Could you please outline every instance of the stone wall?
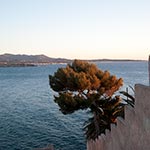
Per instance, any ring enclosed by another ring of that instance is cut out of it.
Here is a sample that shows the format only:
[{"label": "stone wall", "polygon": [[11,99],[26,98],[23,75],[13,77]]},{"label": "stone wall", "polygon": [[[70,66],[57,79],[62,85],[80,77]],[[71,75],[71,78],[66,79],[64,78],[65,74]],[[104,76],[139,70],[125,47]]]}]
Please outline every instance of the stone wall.
[{"label": "stone wall", "polygon": [[106,135],[101,135],[97,140],[93,141],[91,140],[87,142],[87,150],[150,150],[150,87],[138,84],[136,85],[135,86],[135,108],[130,108],[132,107],[127,106],[125,110],[125,120],[118,118],[117,122],[117,126],[113,125],[111,127],[111,131],[106,131]]}]

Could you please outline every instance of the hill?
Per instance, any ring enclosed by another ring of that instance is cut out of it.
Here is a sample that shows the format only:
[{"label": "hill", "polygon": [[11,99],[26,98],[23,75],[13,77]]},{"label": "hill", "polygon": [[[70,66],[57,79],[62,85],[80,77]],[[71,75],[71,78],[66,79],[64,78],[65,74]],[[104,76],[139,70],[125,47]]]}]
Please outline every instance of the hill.
[{"label": "hill", "polygon": [[[0,55],[0,67],[4,67],[7,66],[5,67],[14,66],[31,66],[44,65],[56,63],[69,63],[73,61],[71,59],[59,58],[52,58],[45,55],[28,55],[22,54],[24,55],[17,54],[19,55],[9,54],[8,53]],[[86,61],[92,62],[109,61],[118,61],[116,62],[121,61],[141,61],[143,60],[139,60],[123,59],[90,59],[92,60],[88,60]]]},{"label": "hill", "polygon": [[0,66],[33,66],[45,64],[60,63],[68,63],[72,60],[61,58],[51,58],[45,55],[22,55],[18,54],[20,55],[6,54],[2,54],[4,55],[0,55]]}]

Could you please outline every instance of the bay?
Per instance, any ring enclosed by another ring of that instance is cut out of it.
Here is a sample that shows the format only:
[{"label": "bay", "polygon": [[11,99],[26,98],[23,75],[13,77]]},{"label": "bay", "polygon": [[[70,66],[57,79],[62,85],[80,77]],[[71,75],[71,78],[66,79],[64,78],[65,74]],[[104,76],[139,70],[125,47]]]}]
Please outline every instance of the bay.
[{"label": "bay", "polygon": [[[86,111],[79,111],[69,115],[64,115],[59,111],[59,107],[57,105],[53,100],[54,91],[49,87],[49,82],[48,75],[53,73],[60,67],[65,67],[65,64],[55,64],[51,65],[35,67],[14,67],[0,68],[0,150],[31,150],[36,148],[45,147],[49,144],[53,144],[56,150],[86,150],[86,142],[83,130],[82,129],[84,121],[88,118]],[[146,61],[128,62],[122,62],[97,62],[96,65],[103,70],[108,70],[112,74],[116,75],[118,78],[122,77],[124,81],[124,89],[129,85],[133,87],[137,83],[148,85],[148,65]]]}]

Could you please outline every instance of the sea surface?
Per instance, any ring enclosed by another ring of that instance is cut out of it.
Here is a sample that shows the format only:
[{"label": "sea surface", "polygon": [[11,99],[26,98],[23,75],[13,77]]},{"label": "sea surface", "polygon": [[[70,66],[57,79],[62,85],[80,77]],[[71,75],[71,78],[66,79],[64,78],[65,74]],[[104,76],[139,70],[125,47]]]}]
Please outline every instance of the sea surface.
[{"label": "sea surface", "polygon": [[[12,67],[0,68],[0,150],[32,150],[32,149],[45,147],[50,144],[54,145],[55,150],[86,150],[86,142],[83,129],[82,129],[84,121],[88,118],[86,111],[79,111],[69,115],[64,115],[59,111],[59,107],[57,105],[54,101],[53,95],[56,94],[49,86],[49,82],[48,75],[53,73],[60,67],[65,67],[65,64],[55,64],[51,65],[34,67]],[[143,84],[148,85],[148,65],[146,61],[144,62],[98,62],[96,63],[99,68],[103,70],[108,70],[112,74],[116,75],[118,78],[122,77],[124,81],[124,89],[128,86],[134,87],[134,84],[139,83]]]}]

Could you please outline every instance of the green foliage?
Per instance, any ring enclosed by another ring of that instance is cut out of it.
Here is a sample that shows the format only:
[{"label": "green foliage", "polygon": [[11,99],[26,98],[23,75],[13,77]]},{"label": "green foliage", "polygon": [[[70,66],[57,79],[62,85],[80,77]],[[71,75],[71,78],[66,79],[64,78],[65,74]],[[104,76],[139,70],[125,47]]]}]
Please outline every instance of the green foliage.
[{"label": "green foliage", "polygon": [[91,113],[94,115],[85,123],[85,127],[84,128],[86,132],[87,139],[94,139],[96,138],[103,133],[104,135],[106,129],[111,130],[111,123],[116,124],[116,118],[119,116],[124,118],[124,104],[121,103],[121,98],[118,96],[114,96],[116,97],[102,97],[101,99],[94,101],[96,102],[92,104],[91,109]]},{"label": "green foliage", "polygon": [[[84,127],[87,139],[93,139],[97,138],[100,134],[105,133],[105,129],[110,129],[111,122],[112,123],[116,124],[116,118],[119,116],[124,117],[124,104],[121,103],[121,96],[113,96],[116,91],[124,84],[122,78],[118,79],[113,75],[112,75],[107,71],[102,71],[94,64],[79,60],[73,60],[72,64],[68,64],[65,68],[59,68],[54,74],[49,76],[49,82],[51,87],[54,91],[58,92],[58,96],[55,96],[55,102],[59,105],[60,109],[63,114],[68,114],[80,109],[90,109],[93,116],[86,122]],[[129,98],[125,101],[132,104],[134,98],[130,96],[127,92],[123,92],[119,93]]]}]

